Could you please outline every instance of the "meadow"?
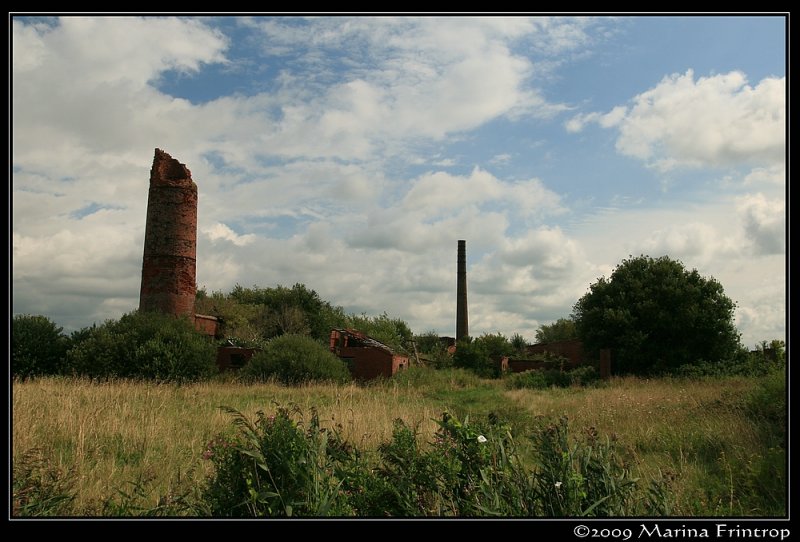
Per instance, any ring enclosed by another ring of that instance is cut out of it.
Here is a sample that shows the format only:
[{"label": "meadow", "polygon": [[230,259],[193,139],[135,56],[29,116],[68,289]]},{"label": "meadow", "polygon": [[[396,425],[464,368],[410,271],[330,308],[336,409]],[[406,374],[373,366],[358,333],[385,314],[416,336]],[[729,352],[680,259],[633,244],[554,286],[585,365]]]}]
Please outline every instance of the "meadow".
[{"label": "meadow", "polygon": [[662,481],[669,490],[670,515],[711,517],[728,516],[780,517],[786,515],[785,378],[782,372],[760,377],[667,378],[614,378],[594,386],[544,389],[508,389],[503,379],[489,380],[459,369],[438,370],[414,368],[391,379],[365,384],[309,384],[291,387],[275,383],[245,384],[228,374],[202,383],[180,385],[126,380],[101,382],[61,377],[46,377],[12,382],[12,447],[14,474],[14,515],[102,516],[165,513],[196,514],[192,505],[215,467],[204,455],[212,438],[233,432],[231,414],[221,407],[233,408],[249,417],[287,407],[308,418],[316,412],[322,427],[334,428],[342,438],[364,450],[374,450],[390,439],[397,418],[416,429],[420,447],[429,446],[443,412],[473,420],[498,419],[509,426],[524,449],[527,434],[538,420],[567,417],[571,439],[588,432],[615,443],[638,478]]}]

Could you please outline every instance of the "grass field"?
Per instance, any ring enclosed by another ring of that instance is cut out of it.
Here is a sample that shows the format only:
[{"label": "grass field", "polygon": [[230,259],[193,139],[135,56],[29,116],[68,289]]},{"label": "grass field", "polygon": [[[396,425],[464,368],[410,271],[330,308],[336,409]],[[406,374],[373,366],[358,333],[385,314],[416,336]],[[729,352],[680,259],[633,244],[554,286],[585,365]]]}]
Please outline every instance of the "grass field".
[{"label": "grass field", "polygon": [[337,426],[343,437],[365,449],[373,449],[390,438],[396,417],[419,429],[421,441],[431,438],[443,410],[460,417],[482,418],[490,414],[507,422],[523,437],[537,416],[554,417],[567,416],[573,434],[594,428],[600,436],[609,436],[623,448],[641,478],[667,477],[674,496],[674,516],[780,516],[786,514],[785,446],[777,441],[785,428],[770,426],[778,422],[753,410],[762,391],[783,375],[758,378],[660,379],[617,378],[596,387],[540,390],[506,390],[502,380],[484,380],[459,370],[438,371],[414,369],[391,380],[365,385],[310,385],[291,388],[275,384],[245,385],[227,377],[203,383],[183,386],[124,381],[103,383],[61,378],[48,378],[12,383],[13,458],[15,465],[38,454],[50,475],[73,479],[76,498],[58,510],[58,514],[84,516],[118,513],[132,514],[153,508],[172,495],[195,491],[211,473],[212,464],[201,457],[209,441],[217,434],[231,431],[231,417],[218,407],[232,407],[247,415],[275,410],[276,405],[297,406],[307,417],[315,408],[324,426]]}]

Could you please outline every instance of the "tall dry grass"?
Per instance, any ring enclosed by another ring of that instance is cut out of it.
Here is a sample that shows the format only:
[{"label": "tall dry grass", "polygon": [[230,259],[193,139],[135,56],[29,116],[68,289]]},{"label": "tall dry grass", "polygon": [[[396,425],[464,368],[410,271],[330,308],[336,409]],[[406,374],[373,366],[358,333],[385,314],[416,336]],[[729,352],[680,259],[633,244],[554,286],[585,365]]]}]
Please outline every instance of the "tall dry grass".
[{"label": "tall dry grass", "polygon": [[[638,471],[645,477],[665,476],[672,479],[679,514],[728,515],[758,514],[760,510],[749,510],[740,503],[739,468],[761,454],[763,446],[758,428],[743,411],[743,400],[758,384],[753,378],[735,377],[696,380],[661,378],[652,380],[628,377],[613,379],[603,387],[538,390],[525,389],[506,391],[505,396],[532,415],[567,416],[574,432],[594,427],[599,435],[610,435],[626,448]],[[719,487],[708,488],[711,482]]]},{"label": "tall dry grass", "polygon": [[225,405],[251,416],[259,410],[270,412],[279,404],[283,406],[295,405],[308,415],[313,407],[318,411],[323,426],[341,425],[339,430],[345,438],[366,448],[374,447],[390,438],[394,419],[400,418],[412,425],[420,424],[421,433],[432,434],[438,410],[431,403],[412,391],[388,387],[362,388],[356,385],[310,385],[290,388],[275,384],[246,385],[217,381],[181,386],[125,381],[101,383],[79,379],[44,378],[12,384],[13,456],[18,458],[28,450],[38,449],[58,468],[73,469],[77,482],[73,512],[78,515],[93,515],[101,512],[103,501],[130,486],[130,482],[148,482],[151,493],[143,507],[155,506],[159,496],[168,495],[178,486],[199,486],[210,472],[211,464],[201,458],[208,442],[217,434],[231,430],[230,416],[218,408]]},{"label": "tall dry grass", "polygon": [[617,445],[626,449],[632,468],[645,479],[664,475],[671,478],[675,501],[674,515],[725,516],[779,514],[786,508],[780,494],[782,451],[765,442],[763,420],[759,422],[748,412],[749,396],[760,384],[759,379],[732,377],[699,380],[616,378],[597,387],[538,390],[505,390],[502,381],[481,380],[459,371],[409,371],[401,377],[368,386],[315,384],[297,387],[268,384],[245,385],[224,380],[181,386],[126,381],[99,383],[78,379],[48,378],[12,383],[13,460],[36,448],[55,468],[76,473],[76,496],[68,513],[78,515],[103,514],[103,504],[136,481],[150,481],[151,493],[139,504],[144,508],[155,506],[159,497],[187,487],[199,487],[211,472],[211,463],[201,458],[208,442],[217,434],[232,431],[231,417],[218,407],[229,406],[252,418],[257,411],[273,412],[277,404],[288,407],[295,405],[308,417],[315,408],[324,427],[337,426],[343,437],[367,451],[390,439],[396,417],[419,429],[421,442],[427,440],[437,428],[435,421],[445,409],[462,416],[470,412],[475,420],[489,412],[497,412],[524,430],[535,416],[555,417],[568,416],[571,435],[593,426],[599,436],[616,435]]}]

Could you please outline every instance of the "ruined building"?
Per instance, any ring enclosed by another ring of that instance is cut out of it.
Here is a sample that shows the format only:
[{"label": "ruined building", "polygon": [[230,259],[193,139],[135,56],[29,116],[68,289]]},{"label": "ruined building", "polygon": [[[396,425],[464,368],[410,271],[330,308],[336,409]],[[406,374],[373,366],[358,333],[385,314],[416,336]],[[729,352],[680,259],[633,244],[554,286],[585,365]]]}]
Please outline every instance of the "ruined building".
[{"label": "ruined building", "polygon": [[333,328],[330,335],[330,351],[344,361],[354,378],[362,380],[374,379],[382,376],[387,378],[408,367],[409,358],[392,350],[389,346],[374,339],[354,329],[341,329]]},{"label": "ruined building", "polygon": [[457,270],[457,290],[456,341],[466,338],[469,334],[468,327],[467,292],[466,263],[466,255],[465,240],[458,240]]},{"label": "ruined building", "polygon": [[146,221],[139,311],[157,311],[168,314],[193,317],[196,288],[196,243],[198,190],[188,168],[160,149],[156,149],[151,170]]}]

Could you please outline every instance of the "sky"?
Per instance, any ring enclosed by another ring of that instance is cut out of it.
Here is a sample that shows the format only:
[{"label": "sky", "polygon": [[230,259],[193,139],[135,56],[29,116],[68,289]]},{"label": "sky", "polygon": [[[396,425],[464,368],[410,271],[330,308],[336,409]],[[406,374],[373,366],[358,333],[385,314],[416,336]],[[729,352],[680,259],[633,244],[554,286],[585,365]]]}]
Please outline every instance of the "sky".
[{"label": "sky", "polygon": [[737,306],[734,319],[746,346],[787,336],[786,21],[783,16],[411,17],[160,17],[11,17],[11,272],[12,314],[45,314],[67,332],[118,317],[138,307],[149,175],[156,147],[188,166],[199,189],[197,283],[208,292],[302,283],[348,313],[401,317],[415,333],[455,334],[457,240],[466,240],[470,335],[518,333],[533,343],[538,328],[570,315],[576,301],[627,257],[666,255],[720,283]]}]

